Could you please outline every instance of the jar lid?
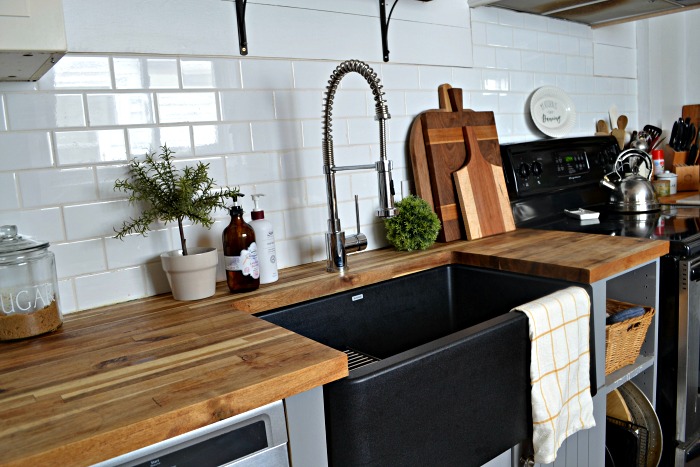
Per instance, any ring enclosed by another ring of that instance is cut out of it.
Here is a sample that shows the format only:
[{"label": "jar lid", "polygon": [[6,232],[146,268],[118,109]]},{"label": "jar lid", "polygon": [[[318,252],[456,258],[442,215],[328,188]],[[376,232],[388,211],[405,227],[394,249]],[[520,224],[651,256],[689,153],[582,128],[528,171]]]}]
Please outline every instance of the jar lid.
[{"label": "jar lid", "polygon": [[17,232],[17,227],[14,225],[4,225],[0,227],[0,255],[7,253],[18,252],[39,249],[48,247],[49,243],[34,240],[30,238],[21,236]]},{"label": "jar lid", "polygon": [[662,173],[658,175],[657,174],[657,178],[664,179],[671,179],[677,177],[677,174],[673,173],[669,171],[666,171]]}]

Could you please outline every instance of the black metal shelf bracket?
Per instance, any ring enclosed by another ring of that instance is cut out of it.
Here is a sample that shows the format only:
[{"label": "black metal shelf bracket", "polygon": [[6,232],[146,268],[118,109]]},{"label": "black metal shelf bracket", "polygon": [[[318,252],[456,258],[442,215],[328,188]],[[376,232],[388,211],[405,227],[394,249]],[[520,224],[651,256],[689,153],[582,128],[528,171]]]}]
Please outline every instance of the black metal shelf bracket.
[{"label": "black metal shelf bracket", "polygon": [[238,34],[239,46],[239,50],[241,55],[247,55],[248,53],[247,40],[245,18],[245,15],[247,0],[235,0],[237,22]]},{"label": "black metal shelf bracket", "polygon": [[382,39],[383,59],[384,63],[389,61],[388,36],[388,29],[391,16],[395,7],[399,0],[395,0],[389,12],[388,17],[386,14],[386,4],[385,0],[379,0],[380,16],[381,33]]}]

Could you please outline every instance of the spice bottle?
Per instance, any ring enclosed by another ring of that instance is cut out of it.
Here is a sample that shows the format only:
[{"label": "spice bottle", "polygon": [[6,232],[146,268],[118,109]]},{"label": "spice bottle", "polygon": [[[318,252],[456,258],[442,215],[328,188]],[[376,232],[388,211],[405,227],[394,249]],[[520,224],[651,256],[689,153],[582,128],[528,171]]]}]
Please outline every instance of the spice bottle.
[{"label": "spice bottle", "polygon": [[251,291],[259,288],[260,282],[259,265],[254,231],[252,227],[243,220],[243,209],[238,203],[238,197],[245,195],[239,194],[233,197],[233,205],[230,209],[231,222],[224,230],[222,235],[224,262],[228,287],[231,293],[238,293]]},{"label": "spice bottle", "polygon": [[0,226],[0,341],[26,338],[53,331],[62,325],[62,315],[59,307],[57,278],[54,255],[48,249],[49,243],[35,240],[19,235],[15,225]]}]

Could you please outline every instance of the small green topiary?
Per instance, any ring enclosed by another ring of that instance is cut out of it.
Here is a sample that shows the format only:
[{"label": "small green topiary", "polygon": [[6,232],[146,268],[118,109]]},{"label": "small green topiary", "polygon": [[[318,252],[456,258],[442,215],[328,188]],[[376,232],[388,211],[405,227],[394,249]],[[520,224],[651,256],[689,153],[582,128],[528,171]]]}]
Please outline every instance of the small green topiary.
[{"label": "small green topiary", "polygon": [[425,250],[436,241],[441,225],[437,216],[426,201],[411,194],[395,204],[399,211],[395,217],[384,219],[387,232],[387,239],[397,250],[404,251]]}]

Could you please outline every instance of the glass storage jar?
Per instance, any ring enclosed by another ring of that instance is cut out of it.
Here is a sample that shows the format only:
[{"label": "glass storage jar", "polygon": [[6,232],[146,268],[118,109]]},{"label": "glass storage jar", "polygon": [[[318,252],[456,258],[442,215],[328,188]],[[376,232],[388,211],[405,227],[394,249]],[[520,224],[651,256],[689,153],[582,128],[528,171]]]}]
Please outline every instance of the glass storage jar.
[{"label": "glass storage jar", "polygon": [[56,330],[62,323],[62,316],[59,305],[57,276],[56,272],[54,254],[48,250],[49,243],[38,241],[19,235],[15,225],[0,226],[0,340],[12,340],[30,337]]}]

